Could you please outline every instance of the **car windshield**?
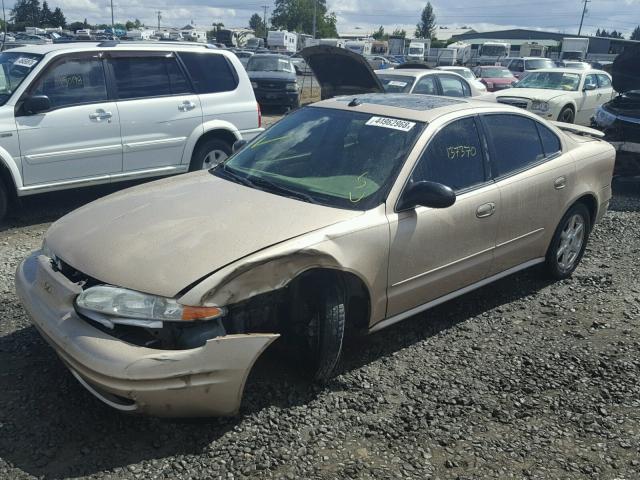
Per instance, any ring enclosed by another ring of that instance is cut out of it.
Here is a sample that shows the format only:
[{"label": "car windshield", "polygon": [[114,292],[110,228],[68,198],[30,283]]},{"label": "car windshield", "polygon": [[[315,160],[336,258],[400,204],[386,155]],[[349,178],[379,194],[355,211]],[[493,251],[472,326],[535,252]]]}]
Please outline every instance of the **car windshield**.
[{"label": "car windshield", "polygon": [[424,50],[422,47],[412,47],[410,48],[409,49],[409,54],[412,55],[422,54]]},{"label": "car windshield", "polygon": [[211,171],[214,175],[251,187],[313,203],[339,208],[358,210],[370,209],[384,202],[395,178],[423,127],[423,123],[357,112],[313,107],[307,107],[288,115],[227,160]]},{"label": "car windshield", "polygon": [[38,63],[43,55],[15,52],[2,52],[0,55],[0,65],[2,68],[0,71],[0,105],[4,105],[24,79]]},{"label": "car windshield", "polygon": [[554,68],[555,66],[554,62],[550,60],[546,59],[536,59],[532,60],[525,60],[525,70],[536,70],[541,69]]},{"label": "car windshield", "polygon": [[572,73],[558,72],[532,72],[518,82],[515,86],[515,88],[531,88],[557,90],[570,91],[577,91],[580,83],[580,75]]},{"label": "car windshield", "polygon": [[252,56],[248,62],[247,71],[269,71],[294,72],[294,70],[289,59],[285,59],[274,56],[270,56],[258,57]]},{"label": "car windshield", "polygon": [[378,75],[381,82],[386,93],[409,93],[415,80],[415,78],[409,76],[393,75]]},{"label": "car windshield", "polygon": [[500,56],[505,55],[505,48],[504,46],[490,45],[484,45],[481,50],[481,54],[487,56]]},{"label": "car windshield", "polygon": [[486,78],[509,78],[513,77],[511,71],[506,68],[484,68],[479,70],[481,77]]}]

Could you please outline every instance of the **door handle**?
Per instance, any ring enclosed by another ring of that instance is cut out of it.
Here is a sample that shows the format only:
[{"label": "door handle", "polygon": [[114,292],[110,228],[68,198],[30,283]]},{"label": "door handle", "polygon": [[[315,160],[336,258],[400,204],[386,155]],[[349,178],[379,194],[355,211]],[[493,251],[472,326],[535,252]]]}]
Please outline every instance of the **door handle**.
[{"label": "door handle", "polygon": [[185,112],[188,111],[192,110],[196,108],[196,104],[194,102],[188,101],[184,101],[183,103],[178,106],[179,111]]},{"label": "door handle", "polygon": [[106,119],[110,120],[113,116],[111,112],[106,111],[102,109],[98,109],[93,113],[89,114],[89,118],[92,120],[101,121]]},{"label": "door handle", "polygon": [[557,178],[556,178],[554,182],[554,187],[556,190],[560,190],[566,187],[566,177],[562,176]]},{"label": "door handle", "polygon": [[491,202],[489,202],[478,207],[476,211],[476,214],[477,218],[485,218],[490,216],[494,214],[496,207],[495,203]]}]

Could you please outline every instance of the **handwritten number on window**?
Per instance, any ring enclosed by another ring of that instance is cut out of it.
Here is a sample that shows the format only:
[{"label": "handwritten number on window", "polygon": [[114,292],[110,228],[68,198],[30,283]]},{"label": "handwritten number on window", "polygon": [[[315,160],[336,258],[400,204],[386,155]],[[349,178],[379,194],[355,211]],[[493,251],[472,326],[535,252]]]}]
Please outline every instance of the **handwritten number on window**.
[{"label": "handwritten number on window", "polygon": [[462,145],[457,146],[451,146],[447,148],[447,155],[449,159],[468,158],[474,157],[477,155],[477,151],[476,147],[472,146]]}]

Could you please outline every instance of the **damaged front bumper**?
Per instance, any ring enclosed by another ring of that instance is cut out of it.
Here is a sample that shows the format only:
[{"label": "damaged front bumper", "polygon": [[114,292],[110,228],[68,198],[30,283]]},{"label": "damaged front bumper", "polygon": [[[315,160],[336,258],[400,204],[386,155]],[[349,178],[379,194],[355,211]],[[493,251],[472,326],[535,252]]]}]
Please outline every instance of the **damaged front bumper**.
[{"label": "damaged front bumper", "polygon": [[35,326],[83,386],[105,403],[119,410],[171,417],[233,415],[239,409],[246,379],[256,359],[280,335],[276,334],[246,334],[217,337],[209,340],[201,347],[185,350],[160,350],[133,345],[122,341],[92,326],[76,314],[73,301],[81,291],[81,287],[53,269],[49,258],[37,252],[22,261],[16,273],[16,291]]},{"label": "damaged front bumper", "polygon": [[606,104],[598,108],[596,114],[591,121],[593,127],[602,130],[605,134],[604,140],[610,143],[617,151],[615,174],[622,176],[635,176],[640,175],[640,116],[636,115],[624,115],[607,109]]}]

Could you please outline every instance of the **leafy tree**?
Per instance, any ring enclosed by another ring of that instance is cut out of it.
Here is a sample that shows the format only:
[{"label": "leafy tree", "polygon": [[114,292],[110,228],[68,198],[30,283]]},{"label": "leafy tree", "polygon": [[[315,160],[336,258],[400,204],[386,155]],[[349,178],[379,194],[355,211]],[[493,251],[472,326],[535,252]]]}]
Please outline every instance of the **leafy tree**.
[{"label": "leafy tree", "polygon": [[386,34],[385,33],[383,26],[379,26],[379,27],[372,35],[372,37],[376,40],[384,40],[388,39],[388,35]]},{"label": "leafy tree", "polygon": [[53,26],[50,23],[52,15],[52,13],[50,9],[46,0],[43,1],[42,7],[40,11],[40,26],[44,27],[48,27]]},{"label": "leafy tree", "polygon": [[337,20],[335,14],[327,12],[326,0],[275,0],[275,8],[272,15],[271,20],[272,25],[276,28],[308,34],[313,34],[314,1],[317,9],[316,14],[317,35],[320,37],[337,37],[337,31],[336,26]]},{"label": "leafy tree", "polygon": [[67,27],[70,31],[75,32],[78,30],[83,29],[85,28],[85,24],[82,22],[77,21],[69,24]]},{"label": "leafy tree", "polygon": [[631,40],[636,40],[640,41],[640,26],[637,26],[633,31],[630,37]]},{"label": "leafy tree", "polygon": [[50,22],[52,27],[60,27],[65,28],[66,24],[66,19],[62,11],[59,7],[56,7],[53,11],[50,18]]},{"label": "leafy tree", "polygon": [[436,18],[434,13],[433,8],[429,1],[422,11],[421,16],[420,22],[416,25],[416,29],[415,36],[419,38],[431,39],[436,25]]},{"label": "leafy tree", "polygon": [[600,37],[601,36],[601,32],[599,28],[598,28],[595,34],[596,37]]},{"label": "leafy tree", "polygon": [[261,38],[266,37],[266,30],[263,19],[258,13],[254,13],[251,17],[249,21],[249,28],[253,30],[256,37],[260,37]]},{"label": "leafy tree", "polygon": [[393,31],[392,35],[401,37],[406,38],[406,34],[407,34],[406,30],[397,28]]},{"label": "leafy tree", "polygon": [[16,24],[21,24],[25,26],[29,26],[40,27],[40,14],[41,12],[39,0],[18,0],[11,11],[10,20]]}]

